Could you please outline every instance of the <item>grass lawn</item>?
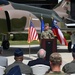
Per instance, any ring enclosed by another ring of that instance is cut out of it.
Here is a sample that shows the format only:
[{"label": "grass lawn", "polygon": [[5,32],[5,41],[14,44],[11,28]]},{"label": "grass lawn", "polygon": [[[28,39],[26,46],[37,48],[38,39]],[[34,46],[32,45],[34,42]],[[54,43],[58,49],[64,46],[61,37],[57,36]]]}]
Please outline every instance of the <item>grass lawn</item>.
[{"label": "grass lawn", "polygon": [[[10,45],[29,45],[29,43],[26,41],[9,41],[10,43]],[[31,41],[30,45],[35,44],[39,44],[41,43],[37,41],[33,41],[32,43]],[[0,41],[0,46],[2,42],[3,41]]]},{"label": "grass lawn", "polygon": [[[28,45],[30,44],[26,41],[10,41],[10,44],[13,45]],[[30,43],[31,45],[34,44],[39,44],[39,42],[38,41],[34,41]]]},{"label": "grass lawn", "polygon": [[[21,41],[9,41],[10,43],[10,45],[29,45],[29,44],[26,40],[24,41],[25,40]],[[37,41],[33,41],[32,43],[31,41],[30,45],[36,45],[41,43]],[[60,44],[58,40],[57,41],[58,46]],[[3,41],[0,41],[0,46],[2,42]],[[71,40],[66,40],[69,42]]]}]

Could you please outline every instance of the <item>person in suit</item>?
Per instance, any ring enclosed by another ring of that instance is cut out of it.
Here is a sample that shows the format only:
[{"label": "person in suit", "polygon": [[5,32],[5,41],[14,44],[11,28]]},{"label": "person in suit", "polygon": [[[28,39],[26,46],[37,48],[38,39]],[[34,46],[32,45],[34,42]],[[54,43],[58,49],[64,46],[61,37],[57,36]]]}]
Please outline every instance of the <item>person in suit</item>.
[{"label": "person in suit", "polygon": [[50,66],[49,61],[47,61],[45,60],[46,52],[44,49],[40,49],[37,53],[38,58],[34,60],[28,62],[29,67],[30,66],[32,66],[36,65],[41,64],[45,65]]},{"label": "person in suit", "polygon": [[0,49],[0,66],[5,67],[5,69],[8,65],[8,59],[6,57],[2,56],[3,52],[3,49]]},{"label": "person in suit", "polygon": [[54,39],[55,37],[55,36],[52,30],[50,29],[49,24],[50,23],[46,23],[44,28],[44,32],[43,30],[40,37],[40,39]]},{"label": "person in suit", "polygon": [[20,49],[16,49],[14,53],[14,56],[15,62],[8,66],[5,71],[6,75],[8,73],[10,69],[17,65],[19,66],[22,74],[31,75],[33,75],[32,70],[30,67],[22,62],[23,60],[23,51],[19,48]]}]

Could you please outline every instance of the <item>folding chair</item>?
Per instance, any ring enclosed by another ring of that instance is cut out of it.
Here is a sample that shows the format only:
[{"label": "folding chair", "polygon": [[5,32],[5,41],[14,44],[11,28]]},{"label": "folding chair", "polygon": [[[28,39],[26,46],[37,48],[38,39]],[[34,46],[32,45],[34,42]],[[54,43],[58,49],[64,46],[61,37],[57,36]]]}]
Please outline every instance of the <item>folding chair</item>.
[{"label": "folding chair", "polygon": [[4,73],[5,67],[0,66],[0,75],[6,74]]},{"label": "folding chair", "polygon": [[51,68],[49,66],[41,64],[36,65],[32,66],[31,67],[34,75],[43,75]]}]

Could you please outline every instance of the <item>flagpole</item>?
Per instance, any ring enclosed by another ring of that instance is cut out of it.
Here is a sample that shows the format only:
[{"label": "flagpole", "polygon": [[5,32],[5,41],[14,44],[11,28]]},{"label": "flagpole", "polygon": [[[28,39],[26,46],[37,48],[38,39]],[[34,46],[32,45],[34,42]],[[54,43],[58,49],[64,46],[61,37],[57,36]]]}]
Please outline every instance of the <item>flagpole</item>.
[{"label": "flagpole", "polygon": [[30,43],[34,40],[39,40],[38,37],[38,36],[35,26],[34,28],[34,24],[32,22],[32,18],[30,14],[29,19],[29,24],[30,26],[28,32],[28,37],[29,49],[29,58],[30,56]]},{"label": "flagpole", "polygon": [[[30,56],[30,49],[31,51],[30,46],[31,41],[29,44],[29,58]],[[30,26],[31,14],[29,16],[29,26]]]},{"label": "flagpole", "polygon": [[30,56],[30,42],[29,44],[29,58]]}]

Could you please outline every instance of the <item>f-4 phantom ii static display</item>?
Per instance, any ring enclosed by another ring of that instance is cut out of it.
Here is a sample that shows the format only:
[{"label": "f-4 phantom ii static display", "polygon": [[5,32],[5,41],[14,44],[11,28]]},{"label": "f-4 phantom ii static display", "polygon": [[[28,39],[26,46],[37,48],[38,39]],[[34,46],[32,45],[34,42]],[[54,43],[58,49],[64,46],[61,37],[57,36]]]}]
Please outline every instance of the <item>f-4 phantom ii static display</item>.
[{"label": "f-4 phantom ii static display", "polygon": [[52,9],[58,14],[59,14],[59,16],[63,19],[65,24],[64,23],[65,27],[61,27],[60,26],[61,30],[65,31],[70,34],[71,38],[70,36],[71,40],[68,44],[68,50],[71,51],[73,49],[71,49],[75,43],[75,0],[64,0],[60,3],[62,4],[59,4],[56,8]]},{"label": "f-4 phantom ii static display", "polygon": [[[41,14],[43,17],[45,22],[46,22],[50,23],[51,21],[52,16],[53,18],[60,22],[62,21],[63,23],[63,19],[62,18],[66,19],[65,18],[65,17],[68,18],[69,14],[65,12],[67,11],[65,6],[67,3],[67,2],[71,3],[67,0],[68,1],[64,0],[58,4],[60,5],[58,6],[52,10],[42,8],[38,7],[36,7],[24,4],[16,3],[10,1],[4,0],[0,0],[1,4],[0,2],[0,11],[1,9],[0,14],[1,14],[0,17],[0,21],[2,25],[1,25],[0,29],[0,33],[14,33],[12,34],[17,33],[21,33],[25,32],[23,33],[27,32],[29,25],[29,17],[31,16],[32,17],[32,21],[34,24],[37,31],[40,32],[40,27],[41,29],[40,24],[41,26],[41,20],[40,22],[41,18],[40,20]],[[60,11],[63,8],[65,8],[64,12],[62,12],[63,10],[60,12],[58,12],[59,10],[58,11],[59,7],[60,9],[61,7]],[[66,27],[68,30],[67,26],[63,26],[61,27]],[[63,5],[61,8],[62,3]],[[2,39],[5,40],[5,39],[6,38]],[[2,45],[5,46],[7,45]],[[7,49],[9,48],[8,46]]]},{"label": "f-4 phantom ii static display", "polygon": [[[27,31],[29,26],[29,21],[30,15],[32,17],[32,21],[34,24],[37,31],[40,32],[41,25],[40,27],[41,24],[41,20],[40,22],[41,15],[43,15],[43,17],[45,20],[45,22],[50,22],[51,21],[51,17],[54,17],[56,20],[61,21],[63,20],[54,12],[55,11],[50,10],[37,7],[31,6],[24,4],[20,4],[12,2],[5,0],[0,0],[0,22],[1,26],[0,29],[0,33],[4,34],[5,32],[5,34],[10,33],[14,33],[12,34],[19,33],[25,33],[29,31]],[[4,49],[8,49],[9,47],[9,41],[6,41],[7,39],[5,35],[4,35],[2,39],[2,45]]]}]

